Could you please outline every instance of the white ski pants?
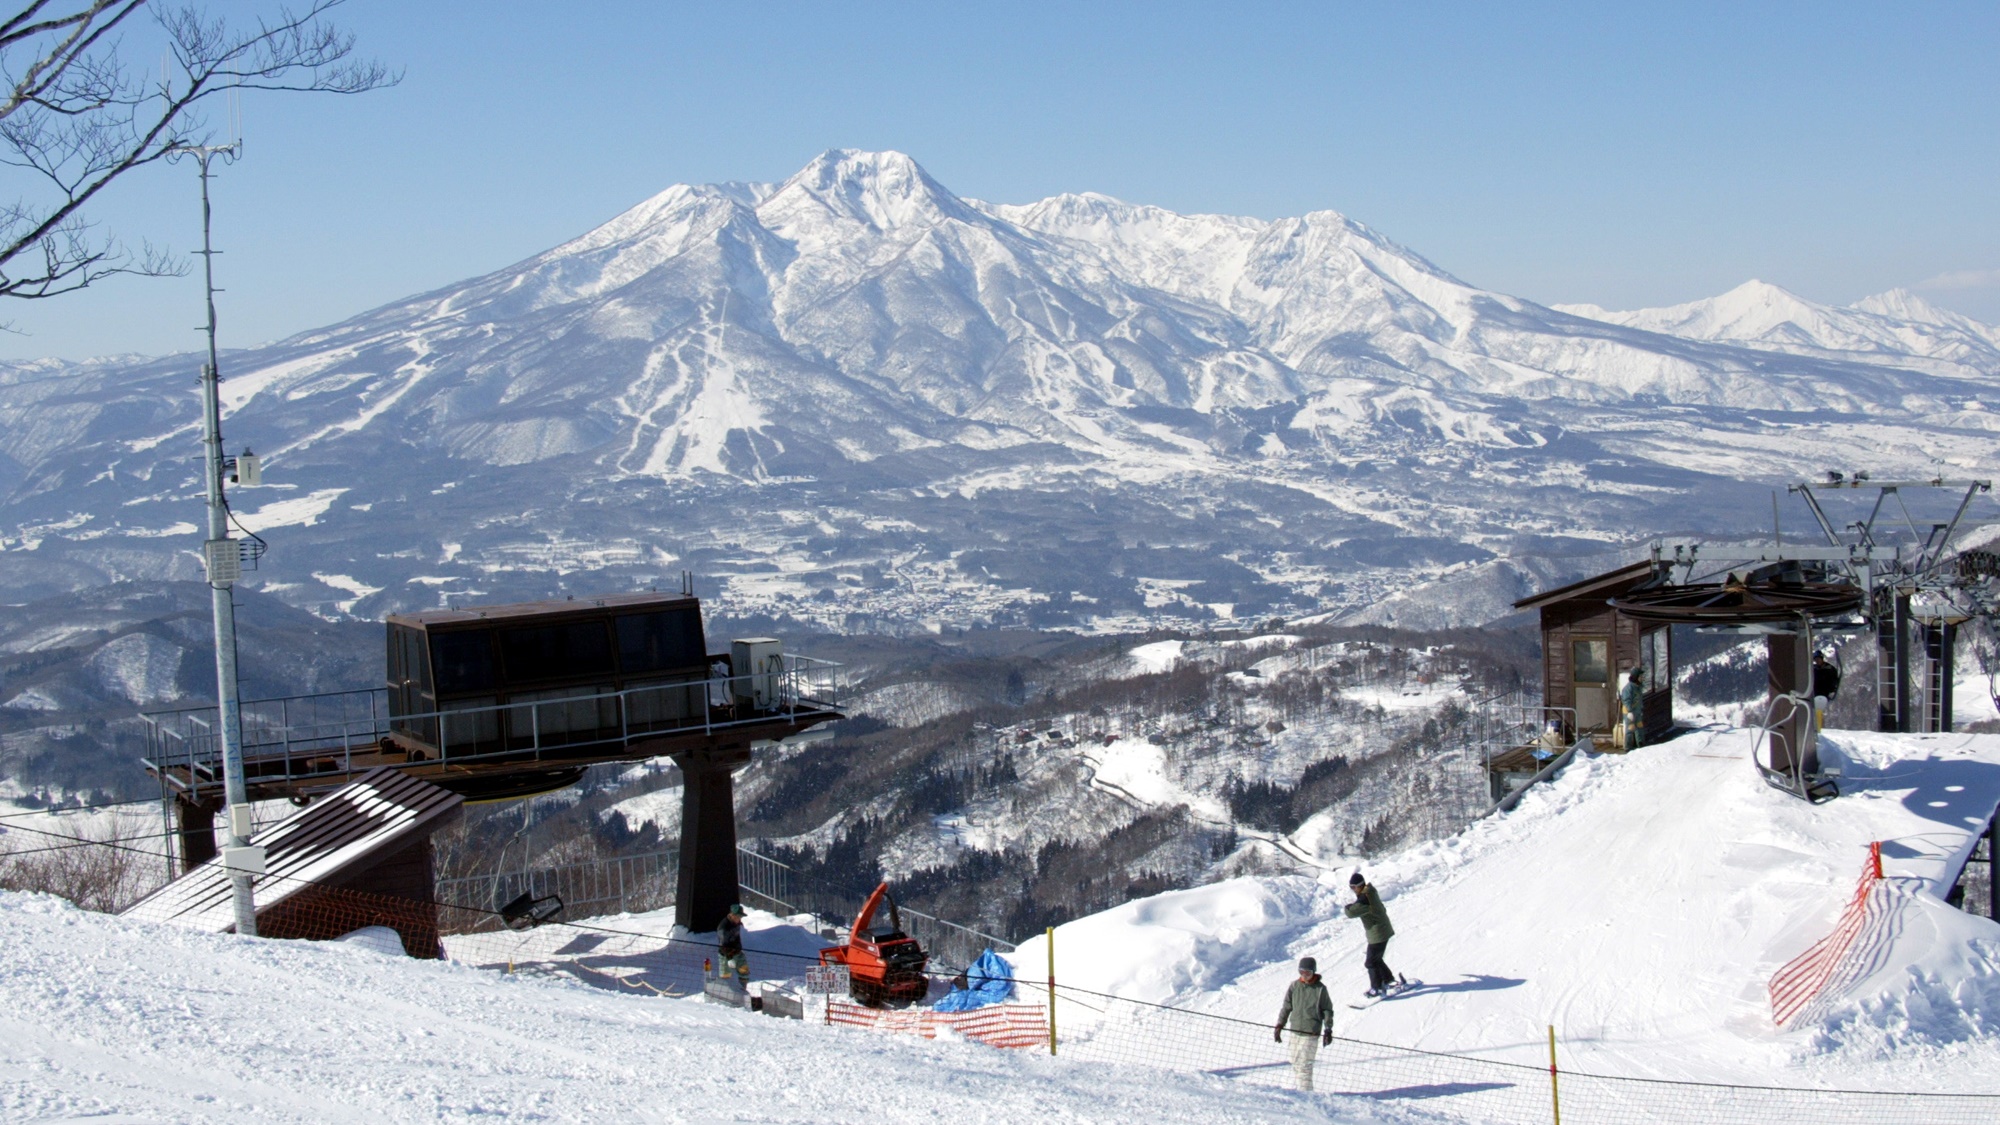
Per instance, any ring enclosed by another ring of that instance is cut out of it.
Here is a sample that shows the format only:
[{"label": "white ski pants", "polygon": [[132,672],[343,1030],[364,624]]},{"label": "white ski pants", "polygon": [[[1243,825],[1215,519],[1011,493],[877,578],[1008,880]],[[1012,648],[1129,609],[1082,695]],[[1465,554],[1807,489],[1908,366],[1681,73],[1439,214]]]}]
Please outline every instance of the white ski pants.
[{"label": "white ski pants", "polygon": [[1297,1088],[1304,1092],[1313,1092],[1313,1073],[1321,1038],[1316,1034],[1303,1034],[1287,1030],[1290,1060],[1295,1073]]}]

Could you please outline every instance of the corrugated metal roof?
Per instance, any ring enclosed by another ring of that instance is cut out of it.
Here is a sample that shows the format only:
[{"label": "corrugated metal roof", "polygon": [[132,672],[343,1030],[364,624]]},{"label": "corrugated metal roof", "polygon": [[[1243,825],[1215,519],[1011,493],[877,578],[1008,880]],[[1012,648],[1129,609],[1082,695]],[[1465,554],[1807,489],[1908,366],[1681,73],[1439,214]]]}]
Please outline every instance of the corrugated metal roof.
[{"label": "corrugated metal roof", "polygon": [[[256,899],[260,911],[316,884],[326,882],[359,865],[369,864],[426,836],[461,807],[462,796],[388,767],[373,769],[257,835],[253,842],[267,848],[266,875],[256,879]],[[218,858],[207,861],[128,908],[123,914],[215,932],[227,932],[235,927],[230,877]]]}]

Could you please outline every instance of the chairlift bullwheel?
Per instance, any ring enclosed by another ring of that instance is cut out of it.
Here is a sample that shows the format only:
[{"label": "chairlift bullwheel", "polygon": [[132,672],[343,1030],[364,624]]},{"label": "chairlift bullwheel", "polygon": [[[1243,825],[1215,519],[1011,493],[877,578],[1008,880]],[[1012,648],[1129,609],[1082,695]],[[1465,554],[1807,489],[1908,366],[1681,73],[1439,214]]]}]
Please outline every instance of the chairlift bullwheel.
[{"label": "chairlift bullwheel", "polygon": [[1624,615],[1644,621],[1678,624],[1776,623],[1846,613],[1860,607],[1863,591],[1849,583],[1761,583],[1723,582],[1661,587],[1637,591],[1609,600],[1609,605]]}]

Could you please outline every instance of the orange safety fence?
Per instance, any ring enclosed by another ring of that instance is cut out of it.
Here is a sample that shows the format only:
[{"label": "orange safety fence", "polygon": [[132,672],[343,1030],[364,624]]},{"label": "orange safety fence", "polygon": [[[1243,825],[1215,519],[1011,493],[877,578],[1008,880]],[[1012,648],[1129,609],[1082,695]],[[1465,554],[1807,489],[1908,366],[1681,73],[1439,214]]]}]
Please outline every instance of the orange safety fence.
[{"label": "orange safety fence", "polygon": [[1868,908],[1875,886],[1882,878],[1880,842],[1870,844],[1870,854],[1858,883],[1834,930],[1822,938],[1779,970],[1769,982],[1768,991],[1774,1023],[1781,1028],[1821,994],[1866,924]]},{"label": "orange safety fence", "polygon": [[926,1008],[898,1010],[872,1008],[835,999],[829,1005],[825,1022],[880,1032],[918,1035],[928,1039],[938,1038],[941,1033],[977,1041],[993,1047],[1011,1049],[1048,1047],[1048,1008],[1037,1003],[1003,1002],[963,1012],[941,1012]]}]

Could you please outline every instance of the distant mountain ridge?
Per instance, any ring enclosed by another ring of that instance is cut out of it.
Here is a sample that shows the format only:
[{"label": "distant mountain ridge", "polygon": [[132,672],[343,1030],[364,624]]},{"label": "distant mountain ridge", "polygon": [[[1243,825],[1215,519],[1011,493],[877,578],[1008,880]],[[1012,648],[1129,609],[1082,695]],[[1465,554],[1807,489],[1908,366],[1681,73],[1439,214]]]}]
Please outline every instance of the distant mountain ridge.
[{"label": "distant mountain ridge", "polygon": [[1845,355],[1866,360],[1909,361],[1916,358],[1941,360],[1979,374],[2000,374],[2000,330],[1957,313],[1940,309],[1905,289],[1893,289],[1840,308],[1816,303],[1769,283],[1753,280],[1718,296],[1669,307],[1620,312],[1589,305],[1558,305],[1561,310],[1605,321],[1688,338],[1738,343],[1795,354]]},{"label": "distant mountain ridge", "polygon": [[[272,488],[235,494],[243,520],[275,543],[259,582],[273,595],[331,618],[466,600],[659,583],[693,569],[718,607],[747,619],[842,629],[1018,624],[1103,629],[1366,610],[1422,581],[1499,561],[1490,595],[1658,535],[1756,527],[1770,484],[1843,463],[1902,469],[1990,466],[1999,348],[1993,330],[1894,293],[1842,311],[1763,286],[1668,310],[1559,309],[1473,287],[1360,223],[1330,211],[1274,220],[1176,213],[1087,193],[1010,206],[958,198],[904,154],[832,150],[780,184],[676,185],[573,241],[515,265],[223,360],[227,436],[265,455]],[[199,515],[192,360],[172,358],[0,367],[0,595],[16,600],[108,582],[192,577]]]}]

